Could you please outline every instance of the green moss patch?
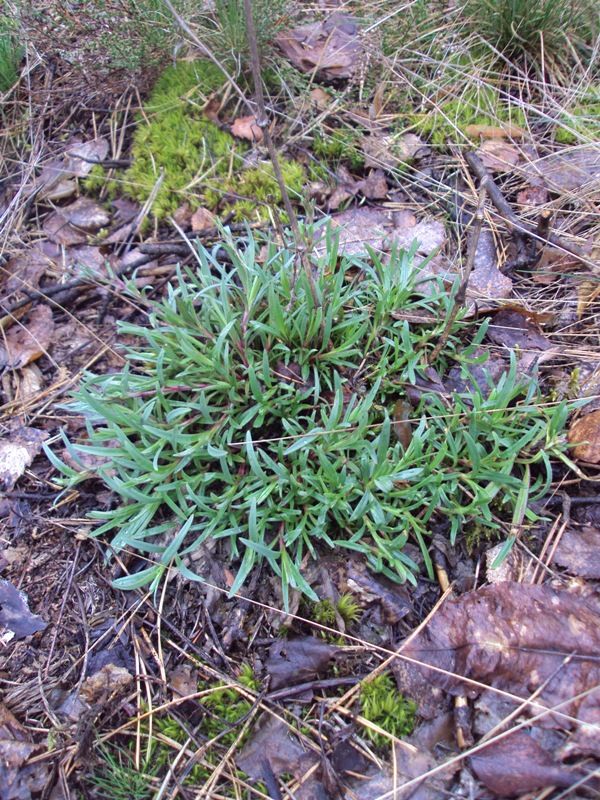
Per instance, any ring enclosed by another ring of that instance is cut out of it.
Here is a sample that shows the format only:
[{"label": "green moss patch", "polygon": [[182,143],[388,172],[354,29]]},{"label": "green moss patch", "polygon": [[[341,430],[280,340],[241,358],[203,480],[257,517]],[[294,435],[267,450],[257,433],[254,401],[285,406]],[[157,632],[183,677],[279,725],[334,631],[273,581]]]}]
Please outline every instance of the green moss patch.
[{"label": "green moss patch", "polygon": [[[158,220],[164,219],[185,202],[194,210],[201,206],[214,210],[233,211],[235,218],[264,218],[268,213],[268,206],[281,204],[282,198],[271,165],[267,163],[245,168],[244,159],[250,145],[236,139],[209,119],[203,111],[207,96],[223,87],[224,79],[222,72],[209,61],[179,62],[167,69],[157,83],[140,115],[132,146],[133,162],[120,180],[110,181],[107,191],[110,198],[119,192],[143,204],[156,191],[151,213]],[[292,197],[300,196],[304,180],[303,168],[299,163],[282,159],[282,173]],[[96,167],[86,181],[86,189],[95,190],[106,183],[106,174],[102,167]]]}]

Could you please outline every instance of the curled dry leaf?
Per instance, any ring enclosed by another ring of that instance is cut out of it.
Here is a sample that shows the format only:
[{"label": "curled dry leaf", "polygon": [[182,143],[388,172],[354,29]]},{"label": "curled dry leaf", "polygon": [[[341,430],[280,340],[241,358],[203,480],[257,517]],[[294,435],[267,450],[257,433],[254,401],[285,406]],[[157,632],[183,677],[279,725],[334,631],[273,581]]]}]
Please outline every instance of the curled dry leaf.
[{"label": "curled dry leaf", "polygon": [[8,437],[0,441],[0,482],[4,483],[4,488],[8,491],[12,490],[16,482],[33,460],[41,451],[43,442],[48,436],[47,432],[32,428],[18,427],[11,431]]},{"label": "curled dry leaf", "polygon": [[525,700],[537,691],[536,700],[525,709],[530,715],[543,714],[542,726],[570,731],[572,735],[569,745],[571,753],[600,754],[600,737],[596,734],[600,723],[600,698],[597,688],[600,682],[600,601],[593,593],[579,589],[556,589],[552,587],[505,582],[468,592],[456,599],[448,600],[430,622],[403,650],[403,655],[421,662],[420,666],[398,660],[394,668],[399,685],[406,694],[416,695],[422,716],[435,716],[444,705],[443,693],[475,697],[482,691],[472,681],[505,691]]},{"label": "curled dry leaf", "polygon": [[275,690],[285,686],[293,686],[313,679],[318,673],[327,669],[329,665],[339,648],[329,644],[313,637],[305,637],[286,641],[278,640],[271,646],[265,667],[271,678],[270,689]]},{"label": "curled dry leaf", "polygon": [[568,528],[564,533],[554,553],[552,561],[567,570],[571,575],[600,581],[600,529],[595,526],[585,526],[579,529]]},{"label": "curled dry leaf", "polygon": [[502,797],[520,796],[549,786],[562,787],[571,786],[581,775],[574,771],[566,769],[555,763],[550,753],[545,750],[529,735],[519,730],[490,744],[470,757],[471,765],[479,780],[493,793]]},{"label": "curled dry leaf", "polygon": [[600,463],[600,410],[595,410],[577,419],[572,423],[567,436],[569,443],[574,446],[570,453],[575,459],[595,464]]},{"label": "curled dry leaf", "polygon": [[46,629],[47,625],[39,616],[32,613],[29,609],[26,596],[21,592],[8,580],[0,580],[0,642],[5,646],[13,639],[21,639]]},{"label": "curled dry leaf", "polygon": [[351,77],[358,63],[362,50],[359,38],[358,24],[354,17],[336,11],[325,21],[312,23],[281,32],[276,38],[276,43],[285,55],[298,70],[305,73],[315,72],[317,76],[326,80],[332,80]]},{"label": "curled dry leaf", "polygon": [[263,137],[263,132],[256,122],[256,118],[252,115],[240,117],[235,120],[231,127],[231,134],[236,137],[249,140],[258,143],[262,141]]},{"label": "curled dry leaf", "polygon": [[100,700],[108,700],[110,696],[117,692],[121,692],[129,687],[133,681],[133,677],[129,671],[123,667],[118,667],[110,662],[93,675],[85,679],[82,685],[80,693],[81,698],[90,704],[96,703]]},{"label": "curled dry leaf", "polygon": [[520,157],[519,149],[515,146],[501,139],[487,139],[477,151],[477,154],[486,168],[494,172],[504,172],[509,171],[519,163]]},{"label": "curled dry leaf", "polygon": [[46,353],[51,341],[54,330],[54,324],[51,307],[43,305],[39,305],[29,314],[26,325],[19,322],[15,323],[5,335],[4,347],[0,346],[0,369],[5,368],[18,369],[28,364]]},{"label": "curled dry leaf", "polygon": [[517,138],[525,136],[526,132],[521,128],[507,124],[502,124],[498,126],[482,124],[470,124],[465,129],[466,136],[476,139],[499,139],[503,137],[508,138]]},{"label": "curled dry leaf", "polygon": [[215,225],[215,216],[207,209],[203,207],[199,207],[191,216],[191,227],[194,232],[209,228]]}]

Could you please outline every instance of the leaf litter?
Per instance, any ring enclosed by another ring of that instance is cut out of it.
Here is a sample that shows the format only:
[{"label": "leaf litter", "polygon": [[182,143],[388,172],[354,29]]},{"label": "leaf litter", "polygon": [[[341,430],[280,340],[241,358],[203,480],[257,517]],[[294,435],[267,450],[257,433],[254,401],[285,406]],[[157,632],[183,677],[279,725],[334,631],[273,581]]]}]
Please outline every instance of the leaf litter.
[{"label": "leaf litter", "polygon": [[[189,702],[185,709],[197,722],[199,711],[191,699],[199,677],[214,678],[203,666],[218,663],[225,679],[237,675],[239,657],[255,657],[254,665],[271,692],[308,685],[296,698],[285,724],[264,709],[236,762],[251,778],[268,783],[288,772],[299,784],[295,797],[335,795],[335,772],[346,773],[350,797],[404,796],[397,788],[409,782],[412,798],[444,798],[460,784],[462,796],[486,796],[474,776],[494,795],[509,796],[550,786],[569,787],[586,773],[570,762],[579,753],[597,758],[598,609],[593,587],[580,579],[597,580],[598,526],[569,526],[550,555],[549,562],[579,579],[572,587],[496,581],[446,602],[400,652],[424,663],[406,670],[392,661],[400,689],[418,699],[424,717],[434,712],[447,728],[424,741],[425,721],[407,741],[393,744],[393,767],[386,767],[364,747],[352,702],[343,707],[345,724],[329,721],[321,683],[352,667],[352,648],[311,636],[307,610],[294,601],[300,619],[289,618],[277,629],[289,638],[266,645],[261,637],[248,649],[251,609],[246,600],[224,601],[228,569],[210,554],[215,566],[203,595],[177,576],[164,594],[170,611],[163,617],[146,601],[124,642],[89,654],[104,659],[78,683],[88,703],[75,690],[62,701],[72,703],[71,719],[84,727],[88,715],[131,711],[125,700],[134,663],[142,664],[149,683],[172,686],[172,700]],[[337,185],[323,193],[339,229],[341,245],[365,256],[370,248],[385,255],[395,246],[410,247],[417,238],[423,290],[439,277],[450,292],[462,270],[453,229],[431,205],[427,179],[441,180],[427,137],[390,131],[385,88],[379,85],[369,106],[351,108],[345,118],[362,127],[357,141],[365,157],[365,170],[336,167]],[[107,138],[70,143],[62,156],[47,162],[34,186],[39,198],[59,205],[43,210],[44,254],[9,264],[16,281],[4,284],[3,295],[21,301],[20,289],[41,287],[49,264],[75,275],[104,274],[108,257],[115,269],[141,253],[125,242],[139,234],[140,207],[119,197],[107,206],[84,197],[70,201],[93,166],[108,156]],[[507,372],[510,354],[515,354],[523,378],[561,351],[526,310],[519,257],[515,273],[507,255],[514,233],[501,212],[482,230],[467,291],[469,316],[492,312],[486,339],[470,356],[476,361],[488,355],[485,365],[450,365],[444,375],[426,367],[411,388],[416,405],[427,391],[450,399],[453,392],[468,392],[475,382],[484,395]],[[482,142],[477,153],[519,211],[533,219],[551,200],[559,209],[579,191],[596,192],[597,148],[589,145],[538,156],[513,141],[526,137],[524,128],[501,124],[466,126],[467,135]],[[324,564],[308,579],[333,606],[346,591],[359,599],[359,621],[339,625],[339,610],[330,632],[360,639],[355,680],[376,667],[370,645],[386,647],[412,632],[436,596],[436,587],[423,580],[410,590],[373,575],[359,557]],[[337,82],[326,91],[312,88],[316,111],[330,113],[342,79],[354,76],[365,54],[355,19],[337,11],[330,18],[280,34],[279,45],[294,66],[314,78]],[[66,338],[72,344],[82,328],[60,322],[60,342],[53,341],[53,313],[41,305],[5,334],[5,366],[22,373],[46,352],[63,353]],[[4,780],[21,798],[40,791],[47,777],[42,762],[27,764],[28,755],[38,752],[13,717],[13,733],[2,735]],[[581,269],[582,259],[548,244],[530,245],[531,281],[543,286],[559,280],[557,315],[573,301],[573,283],[563,274]],[[448,698],[468,695],[475,717],[473,732],[483,738],[517,709],[516,722],[528,724],[504,738],[493,737],[470,756],[445,766],[458,752]],[[16,427],[3,440],[5,490],[12,492],[37,453],[47,431],[22,427],[35,432],[21,441]],[[594,408],[571,423],[569,457],[586,464],[597,464],[598,428]],[[295,713],[313,701],[324,709],[319,730],[305,737]],[[590,391],[558,362],[556,386],[578,399]],[[27,646],[49,645],[26,606],[20,609]],[[200,232],[213,226],[212,211],[186,212],[185,229]],[[179,623],[178,651],[156,633],[156,619],[168,627],[170,613]],[[105,589],[77,573],[74,582],[91,607]],[[394,417],[394,435],[410,444],[413,427],[404,425],[411,403]],[[580,294],[577,324],[595,312],[593,289]],[[182,648],[194,653],[199,642],[198,669],[176,662]],[[257,139],[252,117],[234,120],[249,141]],[[36,585],[26,568],[4,593],[14,598],[21,580]],[[67,713],[56,691],[43,713]],[[273,602],[267,581],[258,583],[255,596],[268,604]],[[475,575],[475,557],[462,550],[457,560]],[[299,381],[294,366],[282,364],[280,372],[287,383]],[[532,574],[515,558],[510,572],[525,581]],[[115,616],[107,617],[105,631],[121,631],[123,623]],[[99,247],[90,237],[110,225],[112,230]],[[111,503],[93,491],[76,502]],[[575,215],[569,207],[555,223],[557,229]],[[69,639],[63,652],[89,653]],[[218,123],[222,100],[212,97],[213,117]],[[92,331],[91,305],[79,308]],[[76,341],[88,359],[90,337]],[[70,587],[68,569],[55,584]],[[124,303],[118,310],[123,317],[134,312]],[[119,219],[118,204],[123,204],[126,219]],[[43,416],[32,423],[51,427]],[[12,695],[12,707],[26,711]],[[168,671],[163,662],[163,646],[167,649]],[[458,569],[449,567],[458,585]]]}]

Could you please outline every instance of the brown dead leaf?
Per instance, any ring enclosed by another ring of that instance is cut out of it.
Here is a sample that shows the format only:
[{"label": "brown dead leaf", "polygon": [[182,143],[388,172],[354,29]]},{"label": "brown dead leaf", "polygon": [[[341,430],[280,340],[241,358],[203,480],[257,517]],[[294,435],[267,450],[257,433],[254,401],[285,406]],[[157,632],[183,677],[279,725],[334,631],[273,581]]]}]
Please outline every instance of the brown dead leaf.
[{"label": "brown dead leaf", "polygon": [[520,153],[517,147],[501,139],[487,139],[477,151],[477,154],[486,168],[494,172],[504,172],[509,171],[520,162]]},{"label": "brown dead leaf", "polygon": [[256,118],[252,115],[240,117],[235,120],[231,127],[231,134],[237,138],[246,139],[256,143],[262,142],[263,136],[263,132],[256,122]]},{"label": "brown dead leaf", "polygon": [[600,698],[597,688],[600,682],[600,602],[597,596],[584,589],[556,589],[551,586],[530,585],[505,582],[468,592],[456,599],[447,600],[426,629],[418,634],[404,649],[403,654],[422,663],[418,666],[400,662],[394,668],[399,685],[409,694],[416,694],[423,715],[434,716],[442,700],[439,690],[454,695],[477,696],[482,690],[469,682],[475,681],[510,693],[520,698],[528,698],[536,691],[536,701],[527,707],[527,713],[534,715],[555,707],[560,711],[544,714],[543,726],[574,731],[569,746],[571,753],[600,754],[600,738],[597,734],[600,721]]},{"label": "brown dead leaf", "polygon": [[330,94],[320,87],[314,87],[309,94],[310,101],[316,106],[318,110],[323,111],[327,109],[332,104],[333,100]]},{"label": "brown dead leaf", "polygon": [[516,203],[518,208],[522,210],[526,210],[531,208],[545,205],[548,201],[548,191],[545,186],[540,184],[530,186],[519,192],[517,195]]},{"label": "brown dead leaf", "polygon": [[21,592],[8,580],[0,580],[0,642],[5,646],[11,641],[21,639],[46,629],[47,625],[39,616],[32,613],[29,609],[26,596]]},{"label": "brown dead leaf", "polygon": [[214,123],[219,124],[219,113],[221,109],[222,105],[222,99],[218,97],[213,93],[210,97],[204,109],[204,113],[207,118]]},{"label": "brown dead leaf", "polygon": [[96,231],[107,226],[111,218],[105,208],[90,198],[80,197],[73,203],[50,214],[44,223],[43,229],[50,239],[56,243],[65,245],[82,244],[87,241],[87,233]]},{"label": "brown dead leaf", "polygon": [[385,176],[384,171],[380,169],[375,170],[371,170],[367,178],[357,182],[355,185],[356,190],[360,191],[363,196],[369,199],[386,199],[389,188]]},{"label": "brown dead leaf", "polygon": [[568,528],[563,534],[552,558],[553,563],[562,567],[574,576],[596,580],[600,580],[600,530],[594,526],[584,526],[578,529]]},{"label": "brown dead leaf", "polygon": [[566,148],[562,152],[549,155],[531,162],[521,170],[524,175],[534,183],[541,178],[545,185],[550,191],[560,194],[573,192],[585,186],[588,191],[596,192],[600,190],[600,145],[596,144]]},{"label": "brown dead leaf", "polygon": [[298,780],[302,780],[311,767],[319,760],[319,756],[314,752],[303,749],[299,743],[291,734],[287,725],[281,720],[269,714],[263,714],[259,719],[242,751],[236,759],[237,766],[247,774],[253,780],[265,779],[265,767],[263,761],[266,760],[274,775],[278,776],[287,773],[292,775]]},{"label": "brown dead leaf", "polygon": [[269,655],[265,665],[268,673],[271,677],[270,688],[275,690],[285,686],[294,686],[313,679],[318,673],[327,669],[339,648],[322,641],[313,637],[305,637],[286,641],[280,639],[270,646]]},{"label": "brown dead leaf", "polygon": [[46,352],[50,344],[54,330],[54,324],[51,307],[39,304],[29,315],[25,326],[19,322],[14,324],[5,335],[4,346],[0,345],[0,369],[5,368],[17,369],[26,365],[38,358]]},{"label": "brown dead leaf", "polygon": [[529,735],[521,731],[516,731],[508,736],[490,744],[470,757],[472,767],[479,780],[493,793],[502,797],[520,796],[547,787],[569,787],[582,776],[579,771],[566,769],[555,762],[550,753],[545,750]]},{"label": "brown dead leaf", "polygon": [[470,124],[465,129],[465,134],[471,138],[482,139],[499,139],[503,137],[508,138],[518,138],[526,135],[526,132],[521,128],[507,124],[503,124],[500,126],[481,124]]},{"label": "brown dead leaf", "polygon": [[215,216],[208,209],[201,207],[195,211],[191,217],[191,227],[194,232],[215,226]]},{"label": "brown dead leaf", "polygon": [[8,437],[0,440],[0,480],[4,485],[5,491],[11,491],[16,482],[33,460],[41,451],[43,442],[48,436],[47,432],[33,428],[17,427],[9,433]]},{"label": "brown dead leaf", "polygon": [[198,671],[191,666],[191,664],[183,663],[175,667],[168,675],[170,687],[173,691],[173,699],[189,696],[195,694],[198,690]]},{"label": "brown dead leaf", "polygon": [[526,313],[513,309],[502,309],[495,314],[486,334],[494,343],[504,346],[511,350],[519,349],[520,351],[537,350],[548,350],[553,346]]},{"label": "brown dead leaf", "polygon": [[110,696],[117,692],[121,692],[129,687],[133,681],[133,677],[129,671],[123,667],[118,667],[111,663],[106,665],[93,675],[85,679],[80,690],[80,695],[87,703],[92,704],[104,699],[108,700]]},{"label": "brown dead leaf", "polygon": [[600,463],[600,410],[595,410],[575,420],[571,425],[567,435],[568,442],[575,446],[569,452],[575,459],[584,461],[595,464]]},{"label": "brown dead leaf", "polygon": [[279,33],[276,38],[276,43],[285,55],[298,70],[304,73],[315,72],[317,77],[327,80],[333,80],[350,77],[353,73],[362,52],[357,21],[350,15],[335,11],[327,20],[304,25]]}]

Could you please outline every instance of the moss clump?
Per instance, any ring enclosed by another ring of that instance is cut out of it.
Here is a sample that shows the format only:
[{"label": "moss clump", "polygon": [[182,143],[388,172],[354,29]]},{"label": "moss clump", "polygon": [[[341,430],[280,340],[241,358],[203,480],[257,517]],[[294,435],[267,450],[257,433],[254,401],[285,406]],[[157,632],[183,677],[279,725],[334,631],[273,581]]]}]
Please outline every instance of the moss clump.
[{"label": "moss clump", "polygon": [[[361,713],[365,718],[396,738],[408,735],[413,731],[415,723],[416,704],[399,693],[392,677],[389,672],[385,672],[371,680],[362,684],[360,700]],[[366,734],[375,745],[382,747],[389,746],[391,739],[366,727]]]},{"label": "moss clump", "polygon": [[[244,169],[243,156],[249,145],[236,139],[207,118],[203,111],[204,97],[220,88],[224,81],[222,72],[209,61],[182,62],[168,68],[158,81],[140,116],[132,147],[133,162],[121,180],[109,182],[109,196],[114,196],[119,185],[123,194],[141,203],[145,203],[159,180],[160,184],[150,212],[158,220],[164,219],[185,201],[194,210],[201,205],[214,210],[221,206],[227,211],[232,210],[237,219],[266,216],[265,204],[278,205],[282,199],[271,164]],[[303,167],[297,162],[282,160],[282,171],[291,196],[300,195],[304,179]],[[84,183],[87,190],[96,191],[106,182],[106,172],[100,167],[95,167]]]},{"label": "moss clump", "polygon": [[554,135],[554,139],[556,143],[568,145],[583,142],[598,141],[600,137],[600,88],[590,91],[559,120]]},{"label": "moss clump", "polygon": [[364,166],[365,156],[359,145],[359,141],[364,132],[352,129],[336,129],[331,132],[319,131],[315,133],[313,144],[313,151],[315,155],[325,161],[337,164],[342,161],[346,161],[352,169],[360,169]]},{"label": "moss clump", "polygon": [[527,122],[524,112],[520,109],[513,107],[503,99],[495,88],[488,85],[479,85],[468,88],[459,98],[453,95],[436,103],[435,108],[426,114],[413,114],[408,117],[416,134],[428,137],[433,144],[442,144],[449,138],[456,139],[457,130],[464,133],[469,125],[484,125],[497,126],[504,123],[519,128],[525,127]]}]

